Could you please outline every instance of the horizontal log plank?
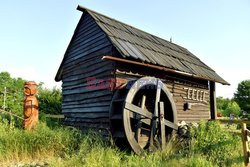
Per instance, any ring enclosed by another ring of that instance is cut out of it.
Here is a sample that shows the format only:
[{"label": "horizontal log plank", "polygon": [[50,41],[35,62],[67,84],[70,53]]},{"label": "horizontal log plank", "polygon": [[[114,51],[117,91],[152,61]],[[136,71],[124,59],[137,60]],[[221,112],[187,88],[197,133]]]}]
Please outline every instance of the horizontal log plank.
[{"label": "horizontal log plank", "polygon": [[105,101],[101,102],[103,101],[99,102],[100,101],[96,102],[82,104],[78,103],[79,104],[62,104],[62,108],[66,108],[64,109],[71,108],[75,108],[84,107],[82,108],[91,107],[106,106],[109,106],[111,102],[109,101]]},{"label": "horizontal log plank", "polygon": [[79,55],[79,53],[85,54],[86,55],[93,52],[105,47],[110,46],[108,45],[112,45],[108,42],[108,39],[104,35],[99,38],[95,39],[92,41],[90,41],[92,42],[84,45],[86,46],[82,46],[77,49],[67,53],[69,56],[69,57],[66,62],[66,63],[74,60],[80,57],[78,56],[72,56],[76,54]]},{"label": "horizontal log plank", "polygon": [[66,69],[71,67],[72,68],[75,66],[73,65],[78,65],[80,63],[85,61],[89,59],[100,57],[102,57],[102,55],[105,55],[111,53],[112,46],[111,45],[100,49],[88,54],[87,54],[84,53],[76,56],[81,56],[77,59],[75,59],[72,61],[67,62],[69,63],[64,63],[63,67]]},{"label": "horizontal log plank", "polygon": [[72,56],[72,53],[71,52],[67,54],[69,58],[70,57],[72,58],[68,61],[67,62],[67,63],[72,62],[86,55],[88,55],[92,53],[97,52],[99,50],[103,49],[103,48],[111,46],[111,44],[107,43],[101,43],[103,44],[99,44],[95,47],[87,48],[84,50],[79,51],[73,54],[76,56]]},{"label": "horizontal log plank", "polygon": [[[91,71],[89,74],[85,73],[82,75],[80,75],[78,80],[63,82],[62,87],[66,89],[69,88],[79,87],[81,83],[82,84],[85,84],[85,86],[87,85],[86,80],[89,77],[96,77],[96,79],[100,79],[111,78],[115,77],[110,73],[111,71],[111,69],[107,69],[106,71],[102,71],[100,72],[96,70],[95,72],[99,72],[95,74],[93,74]],[[93,75],[91,75],[92,73]],[[103,76],[104,75],[106,76]]]},{"label": "horizontal log plank", "polygon": [[106,89],[102,90],[98,90],[94,92],[86,94],[85,92],[85,94],[81,94],[67,95],[63,95],[63,101],[79,101],[91,98],[94,98],[104,96],[110,95],[111,97],[112,92],[109,90]]},{"label": "horizontal log plank", "polygon": [[[72,69],[72,71],[65,71],[64,74],[64,78],[66,78],[70,76],[72,77],[73,76],[83,75],[84,72],[85,74],[89,72],[93,71],[100,68],[105,67],[105,69],[109,69],[113,68],[113,64],[109,62],[102,61],[100,62],[99,62],[95,64],[91,64],[87,66],[83,67],[81,67],[81,66],[75,69]],[[104,70],[103,68],[102,70]]]},{"label": "horizontal log plank", "polygon": [[99,27],[95,27],[97,26],[93,24],[87,27],[86,28],[84,31],[79,31],[71,46],[71,47],[68,48],[68,51],[70,51],[74,49],[80,45],[78,44],[81,44],[86,38],[90,38],[92,36],[97,33],[100,33],[101,31]]},{"label": "horizontal log plank", "polygon": [[90,35],[92,34],[87,35],[90,37],[82,39],[78,44],[74,44],[76,45],[71,49],[67,50],[67,53],[71,53],[74,54],[76,52],[84,50],[91,47],[92,46],[98,43],[103,43],[107,42],[107,39],[105,34],[99,30],[98,32],[93,32],[91,37]]},{"label": "horizontal log plank", "polygon": [[80,113],[87,112],[87,113],[91,112],[95,113],[94,112],[96,113],[101,112],[109,112],[109,110],[110,106],[98,106],[96,107],[88,107],[84,108],[82,107],[68,108],[62,108],[62,112],[65,113],[73,113],[75,112]]},{"label": "horizontal log plank", "polygon": [[109,123],[109,119],[108,118],[104,119],[106,118],[97,118],[93,119],[85,118],[80,118],[70,117],[66,117],[65,121],[69,121],[68,122],[72,121],[73,123],[73,121],[77,122],[81,122],[85,123],[83,122],[88,123]]},{"label": "horizontal log plank", "polygon": [[102,79],[106,82],[107,79],[111,79],[112,77],[114,79],[112,74],[110,74],[110,70],[106,70],[108,71],[100,72],[100,73],[96,75],[91,75],[86,77],[80,78],[80,76],[78,80],[76,80],[65,82],[64,82],[62,86],[63,90],[69,90],[82,87],[86,87],[89,83],[87,83],[87,78],[90,77],[95,77],[97,79]]},{"label": "horizontal log plank", "polygon": [[113,96],[107,95],[109,96],[103,96],[91,98],[86,99],[78,101],[63,101],[63,105],[67,105],[82,104],[88,104],[100,102],[107,101],[111,101],[112,97]]},{"label": "horizontal log plank", "polygon": [[89,113],[64,113],[64,112],[62,113],[66,116],[64,117],[68,117],[83,118],[87,118],[91,119],[102,118],[107,119],[109,118],[109,114],[108,112],[98,113],[91,113],[93,112]]},{"label": "horizontal log plank", "polygon": [[65,121],[65,125],[77,127],[91,128],[106,129],[104,130],[109,129],[109,124],[94,124],[88,123],[74,122],[69,122]]},{"label": "horizontal log plank", "polygon": [[[89,76],[85,78],[79,78],[79,80],[70,81],[66,82],[63,83],[62,88],[63,91],[79,89],[80,88],[85,89],[91,86],[92,85],[99,85],[103,83],[106,84],[108,80],[109,82],[111,78],[112,79],[114,80],[114,76],[111,74],[110,73],[109,69],[107,72],[98,74],[98,75]],[[88,83],[88,78],[90,78],[90,77],[94,79],[92,81]]]}]

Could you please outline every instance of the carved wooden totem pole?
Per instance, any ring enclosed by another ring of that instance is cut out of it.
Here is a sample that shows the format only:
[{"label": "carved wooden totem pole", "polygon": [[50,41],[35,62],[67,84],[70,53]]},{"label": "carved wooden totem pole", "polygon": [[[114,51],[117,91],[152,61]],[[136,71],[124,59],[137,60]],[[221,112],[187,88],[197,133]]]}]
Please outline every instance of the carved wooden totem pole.
[{"label": "carved wooden totem pole", "polygon": [[23,123],[24,129],[29,130],[31,130],[38,122],[38,101],[36,97],[37,89],[37,84],[33,81],[27,81],[29,82],[25,82],[24,87],[24,96],[25,94],[24,101],[24,112],[23,110],[24,117],[24,121]]}]

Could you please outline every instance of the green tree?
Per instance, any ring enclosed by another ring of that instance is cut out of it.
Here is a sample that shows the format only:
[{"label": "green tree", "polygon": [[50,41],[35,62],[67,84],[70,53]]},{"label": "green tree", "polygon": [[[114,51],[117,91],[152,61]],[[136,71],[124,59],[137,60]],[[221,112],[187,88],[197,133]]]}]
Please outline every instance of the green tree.
[{"label": "green tree", "polygon": [[242,111],[238,104],[234,101],[230,101],[228,104],[227,108],[224,110],[223,115],[228,116],[230,116],[230,113],[234,114],[236,116],[240,116],[242,113]]},{"label": "green tree", "polygon": [[217,112],[223,115],[224,116],[228,116],[230,115],[226,115],[225,111],[227,107],[230,102],[230,99],[228,98],[224,98],[220,96],[221,97],[217,97],[216,102],[217,100]]},{"label": "green tree", "polygon": [[232,113],[236,116],[240,116],[242,113],[242,111],[237,102],[235,102],[235,101],[228,98],[218,97],[217,100],[217,105],[218,113],[220,113],[223,115],[221,116],[229,117],[230,115],[230,113]]},{"label": "green tree", "polygon": [[250,114],[250,80],[245,80],[241,82],[238,85],[236,93],[234,95],[234,99],[239,105],[242,110],[248,112],[246,113]]},{"label": "green tree", "polygon": [[[12,78],[8,72],[1,72],[0,75],[0,108],[4,109],[4,98],[5,100],[5,110],[8,111],[9,111],[18,115],[22,115],[23,105],[23,87],[25,80],[24,80],[21,78]],[[6,89],[6,95],[5,92],[5,87]]]},{"label": "green tree", "polygon": [[39,111],[46,114],[61,114],[61,108],[62,102],[61,104],[62,99],[62,95],[61,90],[56,88],[50,89],[44,88],[42,87],[42,83],[40,83],[39,86],[38,95],[39,107]]},{"label": "green tree", "polygon": [[225,110],[227,108],[228,104],[231,100],[228,98],[224,98],[220,96],[221,97],[217,97],[216,101],[217,99],[217,109]]}]

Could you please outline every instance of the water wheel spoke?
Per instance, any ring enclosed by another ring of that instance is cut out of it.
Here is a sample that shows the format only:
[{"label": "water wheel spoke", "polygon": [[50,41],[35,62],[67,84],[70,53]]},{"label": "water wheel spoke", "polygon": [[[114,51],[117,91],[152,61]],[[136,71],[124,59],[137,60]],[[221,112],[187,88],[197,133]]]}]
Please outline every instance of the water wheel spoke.
[{"label": "water wheel spoke", "polygon": [[[177,125],[172,122],[165,119],[164,118],[164,122],[163,120],[165,126],[169,127],[175,130],[178,130],[178,125]],[[147,125],[151,125],[151,120],[146,118],[144,120],[143,118],[139,120],[141,121],[141,122],[146,124]],[[134,119],[136,118],[132,115],[130,115],[130,118],[134,118]],[[158,120],[155,121],[158,122]]]},{"label": "water wheel spoke", "polygon": [[132,114],[128,115],[131,117],[129,118],[136,119],[141,122],[147,124],[145,125],[149,125],[150,127],[151,123],[151,119],[147,118],[142,118],[142,117],[138,119],[138,117]]},{"label": "water wheel spoke", "polygon": [[178,125],[165,119],[164,118],[164,122],[165,126],[169,127],[175,130],[178,130]]},{"label": "water wheel spoke", "polygon": [[[178,130],[178,125],[177,125],[172,122],[165,119],[164,120],[164,125],[171,128],[175,130]],[[143,123],[148,124],[146,125],[151,125],[151,119],[143,118],[142,118],[139,120]],[[133,116],[131,113],[130,118],[136,119],[134,115]],[[158,120],[155,121],[158,122]]]},{"label": "water wheel spoke", "polygon": [[147,118],[152,119],[153,116],[154,115],[145,109],[143,109],[133,104],[126,102],[125,104],[125,108],[130,111],[134,113],[138,114]]},{"label": "water wheel spoke", "polygon": [[[138,142],[141,134],[142,121],[141,123],[140,119],[141,121],[141,115],[137,114],[136,113],[136,118],[138,121],[136,125],[136,128],[135,135]],[[145,109],[146,96],[144,95],[142,96],[141,107],[143,109]]]}]

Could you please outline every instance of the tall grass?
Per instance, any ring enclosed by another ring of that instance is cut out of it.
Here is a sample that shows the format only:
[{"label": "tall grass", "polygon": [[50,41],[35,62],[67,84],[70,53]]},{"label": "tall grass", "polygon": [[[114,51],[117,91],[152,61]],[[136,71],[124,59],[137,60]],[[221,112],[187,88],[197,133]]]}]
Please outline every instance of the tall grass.
[{"label": "tall grass", "polygon": [[52,157],[56,156],[65,157],[69,155],[74,152],[77,148],[80,141],[78,137],[82,135],[78,131],[65,128],[58,128],[55,130],[50,129],[45,123],[40,123],[36,129],[32,131],[25,131],[19,128],[15,128],[13,124],[9,124],[7,120],[0,122],[0,162],[11,161],[20,161],[30,159],[30,160],[34,159],[38,159]]},{"label": "tall grass", "polygon": [[112,144],[111,140],[103,138],[100,134],[89,131],[88,133],[84,134],[73,128],[69,128],[57,126],[49,127],[44,123],[40,123],[38,127],[34,130],[29,132],[15,127],[14,124],[7,121],[0,121],[0,164],[2,163],[17,161],[15,162],[27,161],[27,163],[31,162],[35,160],[40,161],[46,161],[50,166],[59,167],[78,167],[82,166],[97,167],[102,166],[107,167],[126,166],[142,167],[153,166],[157,167],[170,166],[204,167],[221,166],[243,166],[242,151],[240,138],[233,135],[221,128],[220,124],[216,122],[203,122],[197,127],[192,127],[191,138],[184,141],[177,138],[172,138],[168,143],[166,149],[153,152],[145,152],[141,155],[137,155],[132,152],[128,152],[122,151]]}]

